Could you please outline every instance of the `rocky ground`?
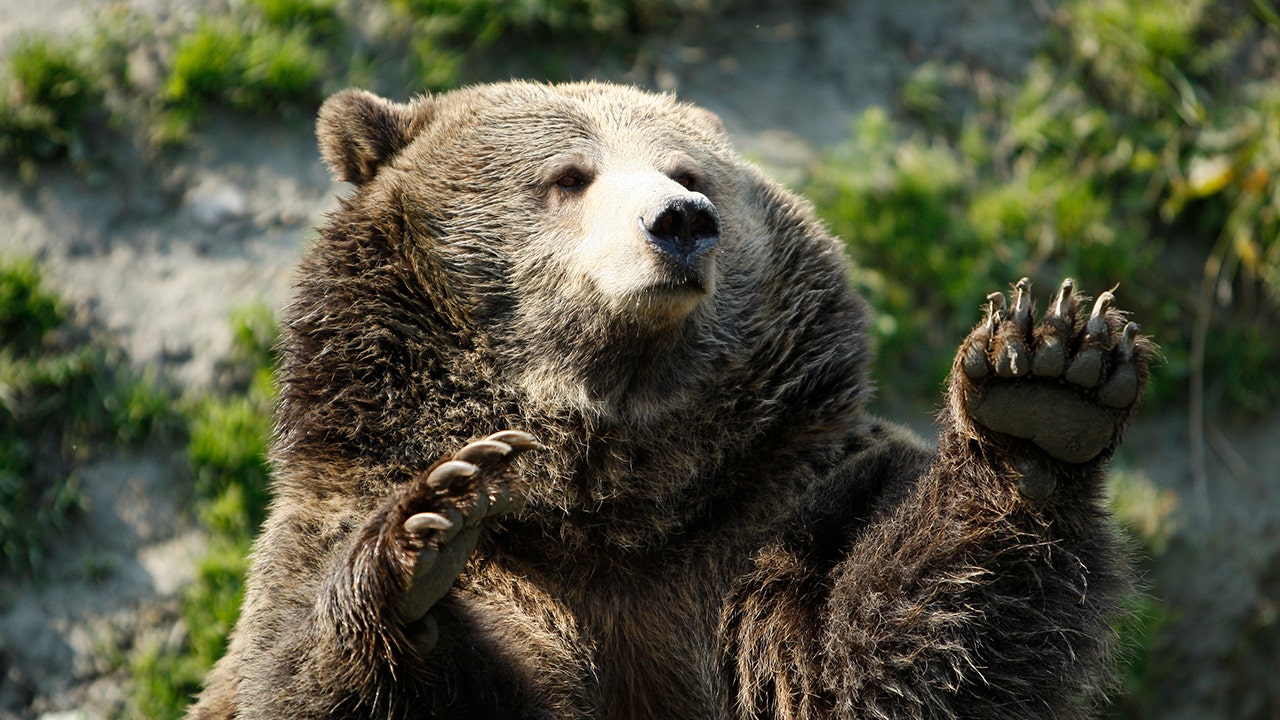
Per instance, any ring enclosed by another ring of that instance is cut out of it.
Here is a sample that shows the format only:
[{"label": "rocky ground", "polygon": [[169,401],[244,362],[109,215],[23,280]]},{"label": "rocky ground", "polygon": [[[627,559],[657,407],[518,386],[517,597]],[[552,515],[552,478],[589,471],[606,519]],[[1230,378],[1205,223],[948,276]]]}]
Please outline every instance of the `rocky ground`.
[{"label": "rocky ground", "polygon": [[[66,169],[42,168],[37,185],[25,188],[10,174],[0,174],[0,250],[37,256],[53,288],[76,304],[141,368],[180,388],[208,385],[230,346],[229,311],[259,299],[278,309],[288,293],[292,269],[316,222],[344,189],[331,181],[319,160],[308,122],[265,122],[227,116],[215,118],[176,159],[159,166],[124,159],[112,173],[87,178]],[[871,103],[892,105],[894,89],[908,70],[927,58],[959,60],[1008,76],[1016,75],[1043,37],[1045,8],[1015,0],[835,0],[792,4],[727,17],[712,34],[661,40],[643,66],[616,76],[675,91],[720,113],[742,149],[781,169],[846,136],[852,117]],[[161,447],[146,453],[112,453],[79,470],[91,509],[55,552],[42,582],[0,590],[0,717],[95,718],[118,714],[122,697],[115,646],[140,633],[172,633],[172,599],[190,575],[203,541],[183,510],[184,460]],[[1274,626],[1280,588],[1280,446],[1273,442],[1280,415],[1263,428],[1220,428],[1212,436],[1208,484],[1197,481],[1189,463],[1187,422],[1178,415],[1140,418],[1120,464],[1180,497],[1182,530],[1173,544],[1187,558],[1155,576],[1188,627],[1209,629],[1188,634],[1172,652],[1193,670],[1178,673],[1157,693],[1162,717],[1268,717],[1248,713],[1248,702],[1280,714],[1280,699],[1245,675],[1236,683],[1229,660],[1240,651],[1241,633]],[[92,0],[0,0],[0,50],[27,29],[68,32],[89,23],[101,4]],[[129,5],[163,20],[199,11],[200,0],[130,0]],[[1280,663],[1279,652],[1261,653]]]}]

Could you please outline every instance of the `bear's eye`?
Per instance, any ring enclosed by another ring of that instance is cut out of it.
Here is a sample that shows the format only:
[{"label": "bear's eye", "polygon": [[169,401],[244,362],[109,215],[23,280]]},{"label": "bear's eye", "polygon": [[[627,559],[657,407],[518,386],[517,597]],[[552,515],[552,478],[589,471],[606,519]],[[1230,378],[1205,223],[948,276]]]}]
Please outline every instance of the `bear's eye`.
[{"label": "bear's eye", "polygon": [[673,179],[684,188],[691,191],[695,190],[698,184],[696,176],[690,172],[684,172],[676,175]]},{"label": "bear's eye", "polygon": [[584,187],[587,183],[587,179],[584,173],[575,169],[563,171],[555,178],[554,186],[564,189],[576,189]]}]

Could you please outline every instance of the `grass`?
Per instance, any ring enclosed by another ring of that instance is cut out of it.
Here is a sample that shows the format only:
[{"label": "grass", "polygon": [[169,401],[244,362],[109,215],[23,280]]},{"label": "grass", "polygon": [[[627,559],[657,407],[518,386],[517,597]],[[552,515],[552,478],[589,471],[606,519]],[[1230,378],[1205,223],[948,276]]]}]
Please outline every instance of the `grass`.
[{"label": "grass", "polygon": [[85,119],[100,101],[101,89],[94,69],[81,55],[74,44],[43,35],[30,35],[20,40],[7,58],[5,73],[0,78],[0,160],[14,165],[26,182],[33,181],[38,163],[66,157],[76,160],[83,155]]},{"label": "grass", "polygon": [[37,577],[52,535],[64,530],[85,505],[74,469],[102,445],[135,446],[175,427],[167,396],[144,378],[133,376],[111,349],[86,339],[57,298],[44,289],[40,273],[31,261],[0,258],[0,576]]},{"label": "grass", "polygon": [[[484,60],[499,43],[547,76],[563,76],[567,58],[635,54],[641,39],[688,19],[703,17],[722,2],[688,2],[684,0],[537,0],[515,3],[492,0],[396,0],[390,4],[401,14],[386,37],[358,38],[336,0],[253,0],[199,20],[193,27],[160,27],[117,8],[107,10],[87,37],[34,36],[19,44],[7,59],[7,93],[0,93],[0,159],[9,159],[31,183],[40,164],[68,157],[77,161],[110,148],[87,149],[84,141],[95,124],[105,122],[153,149],[181,143],[199,128],[212,108],[223,107],[260,116],[311,115],[327,92],[371,75],[373,66],[398,66],[406,53],[412,58],[410,76],[397,94],[452,88],[462,81],[483,80]],[[129,59],[135,48],[160,61],[158,80],[138,80]]]},{"label": "grass", "polygon": [[525,67],[538,69],[537,74],[549,80],[565,79],[567,60],[571,57],[627,57],[636,54],[643,39],[671,30],[680,23],[707,17],[714,9],[731,4],[723,0],[688,1],[684,0],[527,0],[518,3],[501,0],[393,0],[392,4],[404,15],[415,62],[414,71],[422,89],[443,90],[464,82],[483,80],[483,75],[466,70],[482,65],[500,43],[505,55],[516,56]]},{"label": "grass", "polygon": [[251,22],[235,17],[217,17],[203,19],[191,34],[184,37],[177,46],[164,89],[165,108],[162,122],[172,136],[182,137],[203,117],[210,105],[223,104],[258,116],[277,114],[296,107],[313,108],[320,103],[322,80],[328,61],[322,50],[315,46],[313,34],[304,26],[283,28],[269,23]]},{"label": "grass", "polygon": [[201,681],[225,651],[227,638],[238,616],[253,538],[265,516],[267,501],[267,454],[275,392],[272,374],[276,333],[273,314],[260,303],[236,312],[231,321],[236,342],[233,357],[234,387],[228,392],[204,395],[184,403],[189,432],[187,454],[196,478],[195,490],[197,518],[209,536],[209,549],[199,565],[194,583],[184,591],[179,608],[187,634],[184,643],[176,647],[155,643],[139,649],[128,664],[135,684],[129,707],[136,716],[156,719],[180,717],[200,687]]}]

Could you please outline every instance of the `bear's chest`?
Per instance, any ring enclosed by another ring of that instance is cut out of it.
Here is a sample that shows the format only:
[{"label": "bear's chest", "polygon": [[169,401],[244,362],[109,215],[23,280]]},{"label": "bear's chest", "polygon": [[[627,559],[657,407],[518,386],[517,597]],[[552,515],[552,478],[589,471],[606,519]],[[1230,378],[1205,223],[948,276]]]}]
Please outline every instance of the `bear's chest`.
[{"label": "bear's chest", "polygon": [[650,571],[623,571],[568,584],[544,584],[509,570],[489,568],[473,578],[447,601],[449,664],[461,696],[479,700],[487,707],[466,708],[468,717],[606,718],[613,720],[649,718],[722,718],[728,705],[729,687],[718,629],[725,588],[723,568],[672,566]]}]

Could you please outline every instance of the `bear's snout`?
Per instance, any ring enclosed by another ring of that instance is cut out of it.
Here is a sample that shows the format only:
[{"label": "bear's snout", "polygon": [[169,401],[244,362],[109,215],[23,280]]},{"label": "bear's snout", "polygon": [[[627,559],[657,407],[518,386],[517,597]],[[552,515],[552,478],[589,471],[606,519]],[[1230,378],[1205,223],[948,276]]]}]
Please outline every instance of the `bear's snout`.
[{"label": "bear's snout", "polygon": [[650,243],[682,268],[688,268],[696,259],[715,247],[720,238],[720,221],[715,206],[703,195],[691,195],[682,197],[672,198],[658,204],[654,210],[641,218],[641,224]]}]

